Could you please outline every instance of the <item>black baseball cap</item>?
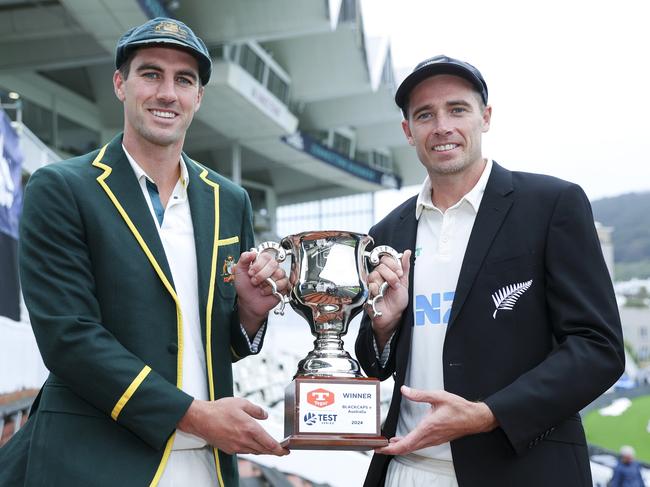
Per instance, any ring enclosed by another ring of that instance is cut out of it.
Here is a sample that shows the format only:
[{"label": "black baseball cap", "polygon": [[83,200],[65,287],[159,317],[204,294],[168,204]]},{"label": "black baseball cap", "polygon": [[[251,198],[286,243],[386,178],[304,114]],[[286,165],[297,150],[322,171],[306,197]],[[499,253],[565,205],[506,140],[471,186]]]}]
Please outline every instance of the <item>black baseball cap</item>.
[{"label": "black baseball cap", "polygon": [[411,74],[406,77],[399,86],[395,95],[395,102],[404,113],[411,92],[415,86],[424,80],[432,76],[442,74],[448,74],[458,76],[463,78],[470,82],[481,96],[483,103],[487,105],[488,95],[487,84],[478,69],[466,62],[443,55],[439,55],[420,62],[414,69]]},{"label": "black baseball cap", "polygon": [[117,70],[124,63],[133,50],[146,46],[163,45],[176,46],[186,50],[196,58],[198,62],[200,80],[203,85],[207,84],[210,78],[212,66],[212,62],[205,43],[185,24],[179,20],[162,17],[157,17],[127,31],[119,40],[117,44],[115,62]]}]

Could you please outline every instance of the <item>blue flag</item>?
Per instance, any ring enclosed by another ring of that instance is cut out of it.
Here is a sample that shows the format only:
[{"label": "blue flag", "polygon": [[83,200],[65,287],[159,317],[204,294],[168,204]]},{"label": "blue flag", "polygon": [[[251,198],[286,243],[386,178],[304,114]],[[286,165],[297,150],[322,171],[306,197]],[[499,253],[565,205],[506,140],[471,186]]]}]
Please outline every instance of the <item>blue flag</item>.
[{"label": "blue flag", "polygon": [[23,157],[20,148],[18,135],[13,128],[7,115],[0,108],[0,232],[18,240],[18,226],[22,205],[21,169]]}]

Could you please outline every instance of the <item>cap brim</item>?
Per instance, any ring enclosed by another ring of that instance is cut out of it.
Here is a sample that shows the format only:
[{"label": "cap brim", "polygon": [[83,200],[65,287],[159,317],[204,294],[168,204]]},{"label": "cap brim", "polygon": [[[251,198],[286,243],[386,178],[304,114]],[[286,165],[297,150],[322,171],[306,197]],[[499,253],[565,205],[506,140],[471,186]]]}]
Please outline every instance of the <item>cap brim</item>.
[{"label": "cap brim", "polygon": [[127,47],[136,46],[140,46],[144,44],[175,44],[179,46],[183,47],[194,52],[197,51],[186,43],[178,40],[167,37],[160,37],[160,38],[140,40],[141,41],[129,42]]}]

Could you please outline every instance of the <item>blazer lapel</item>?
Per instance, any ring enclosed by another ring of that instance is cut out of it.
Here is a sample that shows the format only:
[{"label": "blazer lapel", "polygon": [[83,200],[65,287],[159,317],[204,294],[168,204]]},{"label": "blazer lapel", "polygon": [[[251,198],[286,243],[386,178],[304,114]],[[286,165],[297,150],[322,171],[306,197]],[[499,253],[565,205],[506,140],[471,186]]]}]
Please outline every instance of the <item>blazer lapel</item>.
[{"label": "blazer lapel", "polygon": [[490,247],[512,204],[513,195],[512,178],[511,172],[494,163],[470,237],[461,268],[448,327],[452,326],[462,307],[473,285],[479,270]]},{"label": "blazer lapel", "polygon": [[[418,222],[415,217],[415,210],[417,199],[415,195],[405,206],[399,216],[399,220],[396,224],[396,227],[392,244],[396,247],[396,250],[401,251],[408,249],[412,251],[410,262],[409,287],[409,303],[407,309],[412,310],[413,290],[414,267],[416,262],[415,249],[417,238],[417,232]],[[413,317],[413,313],[407,313],[407,325],[410,327]],[[376,242],[376,244],[382,244],[382,242]]]},{"label": "blazer lapel", "polygon": [[172,276],[158,232],[139,184],[122,148],[122,134],[113,139],[110,143],[103,147],[92,163],[99,171],[96,180],[113,204],[120,217],[126,224],[166,288],[175,300],[177,299],[174,288]]},{"label": "blazer lapel", "polygon": [[[394,245],[396,250],[401,251],[408,249],[412,251],[410,262],[409,287],[409,299],[403,321],[401,325],[400,336],[397,346],[396,352],[397,374],[396,383],[400,385],[404,383],[410,348],[413,322],[414,317],[413,308],[413,298],[414,268],[416,264],[415,248],[417,239],[417,232],[418,222],[415,217],[415,212],[417,196],[413,196],[408,202],[399,215],[399,219],[396,223],[395,230],[391,244]],[[384,242],[376,242],[377,246]]]},{"label": "blazer lapel", "polygon": [[213,306],[215,279],[216,266],[219,218],[218,206],[219,202],[219,184],[208,179],[208,171],[184,154],[184,159],[187,167],[189,176],[188,195],[194,232],[197,261],[197,266],[199,301],[202,329],[206,330],[206,317],[203,312]]}]

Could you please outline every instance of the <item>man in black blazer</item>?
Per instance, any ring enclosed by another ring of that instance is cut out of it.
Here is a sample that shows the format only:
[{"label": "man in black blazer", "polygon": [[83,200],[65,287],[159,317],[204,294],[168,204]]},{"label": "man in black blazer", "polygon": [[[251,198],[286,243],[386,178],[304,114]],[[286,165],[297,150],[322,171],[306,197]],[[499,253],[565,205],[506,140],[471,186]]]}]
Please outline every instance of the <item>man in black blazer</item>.
[{"label": "man in black blazer", "polygon": [[368,375],[395,379],[395,388],[383,432],[391,441],[374,455],[365,485],[576,487],[592,485],[585,436],[578,412],[615,382],[625,368],[620,321],[611,282],[599,244],[588,199],[579,186],[548,176],[509,171],[482,156],[481,137],[490,128],[491,108],[487,103],[487,86],[480,72],[469,64],[443,55],[421,62],[399,87],[395,99],[404,114],[403,130],[428,173],[420,195],[407,200],[369,231],[376,241],[404,251],[401,268],[387,259],[370,275],[370,292],[375,295],[382,280],[389,283],[382,317],[364,316],[356,345],[357,356]]}]

